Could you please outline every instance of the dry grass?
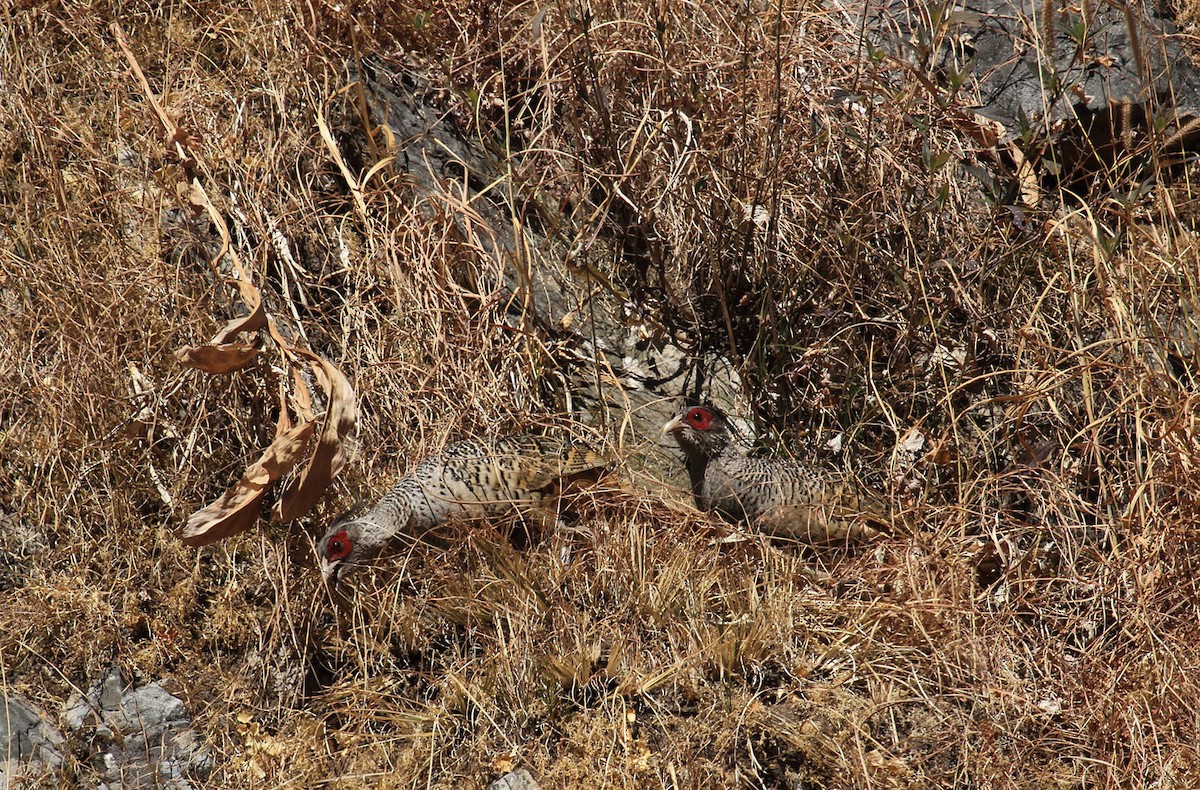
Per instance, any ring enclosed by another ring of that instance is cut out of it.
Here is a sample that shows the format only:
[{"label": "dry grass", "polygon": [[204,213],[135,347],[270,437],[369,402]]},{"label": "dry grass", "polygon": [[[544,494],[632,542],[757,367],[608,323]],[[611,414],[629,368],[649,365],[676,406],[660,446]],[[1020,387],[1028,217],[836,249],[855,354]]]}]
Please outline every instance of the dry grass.
[{"label": "dry grass", "polygon": [[[105,5],[23,3],[0,24],[0,376],[0,680],[51,711],[113,662],[135,679],[172,679],[220,757],[212,786],[480,786],[512,766],[527,766],[546,786],[1185,787],[1200,785],[1200,624],[1197,620],[1197,286],[1196,187],[1185,178],[1134,203],[1107,189],[1060,210],[990,207],[967,169],[977,154],[911,76],[861,50],[845,17],[809,7],[665,2],[656,6],[436,4],[419,11],[382,3],[340,8],[258,1],[118,8],[117,16],[160,103],[195,142],[196,161],[179,163],[114,41]],[[360,177],[386,154],[343,89],[354,52],[375,52],[431,80],[431,101],[489,148],[526,223],[638,305],[655,339],[732,355],[748,384],[764,435],[798,453],[829,455],[827,440],[843,431],[847,457],[902,507],[912,532],[866,552],[814,554],[756,541],[714,543],[714,524],[662,498],[610,485],[579,502],[581,533],[546,537],[521,551],[492,531],[470,530],[450,548],[421,547],[354,577],[349,601],[337,606],[319,591],[309,537],[358,492],[379,492],[412,459],[460,436],[527,428],[562,410],[550,349],[509,315],[499,262],[461,225],[462,199],[420,194],[396,167],[379,170],[355,202],[317,129],[320,113]],[[237,308],[212,259],[220,246],[206,218],[178,192],[186,168],[202,180],[285,330],[352,377],[363,413],[357,456],[326,506],[303,524],[264,528],[202,551],[181,546],[176,532],[189,513],[216,497],[269,440],[276,415],[277,359],[225,378],[183,370],[171,352],[211,335]]]}]

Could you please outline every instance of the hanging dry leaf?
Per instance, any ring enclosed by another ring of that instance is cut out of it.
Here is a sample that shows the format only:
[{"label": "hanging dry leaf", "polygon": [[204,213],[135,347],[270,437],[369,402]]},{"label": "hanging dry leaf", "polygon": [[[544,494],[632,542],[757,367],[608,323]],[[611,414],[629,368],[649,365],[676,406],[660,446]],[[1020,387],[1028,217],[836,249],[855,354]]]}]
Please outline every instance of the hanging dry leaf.
[{"label": "hanging dry leaf", "polygon": [[[252,284],[248,286],[252,289],[250,303],[251,311],[247,316],[230,321],[206,344],[181,348],[175,352],[177,358],[185,365],[211,373],[228,373],[240,369],[251,362],[259,354],[260,342],[257,337],[250,342],[232,340],[241,332],[255,332],[269,324],[257,290]],[[243,298],[248,295],[246,288],[242,288]]]},{"label": "hanging dry leaf", "polygon": [[225,343],[241,332],[247,332],[256,331],[268,325],[268,318],[261,302],[261,297],[256,287],[251,284],[245,284],[252,290],[248,294],[245,285],[240,289],[244,298],[251,296],[247,301],[251,309],[247,316],[229,321],[214,337],[211,342],[218,344]]},{"label": "hanging dry leaf", "polygon": [[[321,435],[308,465],[273,509],[279,518],[286,520],[306,513],[345,463],[344,439],[357,423],[354,389],[337,368],[283,337],[264,308],[262,296],[240,259],[223,216],[213,204],[199,179],[191,176],[200,153],[192,148],[199,142],[197,136],[179,127],[164,109],[149,84],[120,26],[115,22],[109,28],[179,158],[185,175],[175,192],[183,202],[208,214],[222,241],[210,263],[215,273],[227,262],[233,271],[227,281],[237,288],[248,313],[245,317],[229,321],[208,343],[176,350],[176,356],[183,364],[212,373],[229,373],[244,368],[258,356],[263,338],[239,339],[241,333],[256,333],[265,328],[297,382],[291,402],[281,386],[279,397],[280,416],[274,441],[261,456],[221,498],[191,515],[183,531],[183,541],[190,545],[205,545],[245,530],[256,522],[266,490],[298,463],[310,444],[317,422],[308,385],[300,379],[298,366],[307,361],[328,398]],[[360,188],[347,171],[323,118],[318,118],[322,135],[351,184],[361,213],[365,210]],[[299,415],[299,423],[293,424],[292,413]]]},{"label": "hanging dry leaf", "polygon": [[355,394],[348,380],[336,367],[310,352],[297,349],[297,353],[310,361],[316,379],[327,395],[327,405],[321,432],[313,455],[300,477],[290,483],[273,509],[272,520],[277,523],[289,521],[306,514],[344,466],[346,462],[345,438],[357,425],[357,412]]},{"label": "hanging dry leaf", "polygon": [[244,367],[256,358],[260,350],[258,343],[235,342],[217,345],[209,344],[183,348],[176,351],[176,355],[180,362],[190,367],[214,374],[222,374],[234,372]]},{"label": "hanging dry leaf", "polygon": [[273,444],[223,497],[190,517],[182,533],[185,544],[204,545],[247,530],[257,520],[267,488],[297,464],[310,443],[317,421],[308,387],[298,367],[307,362],[327,398],[323,426],[313,454],[300,477],[292,481],[273,508],[273,522],[289,521],[307,513],[346,463],[345,437],[357,426],[356,396],[348,380],[337,368],[309,351],[293,346],[266,315],[256,288],[250,282],[238,281],[244,299],[253,305],[250,316],[229,323],[209,344],[180,350],[177,355],[184,363],[214,373],[232,372],[253,359],[253,354],[238,355],[236,347],[250,345],[226,342],[239,332],[266,328],[288,361],[296,384],[291,405],[300,418],[300,424],[292,428],[288,397],[280,389],[280,421]]},{"label": "hanging dry leaf", "polygon": [[289,470],[301,459],[315,429],[315,421],[304,421],[295,426],[285,427],[290,420],[281,418],[280,429],[274,441],[257,461],[244,472],[241,479],[218,499],[206,507],[192,514],[184,528],[182,535],[184,543],[195,546],[206,545],[244,531],[254,524],[260,513],[262,499],[270,485]]}]

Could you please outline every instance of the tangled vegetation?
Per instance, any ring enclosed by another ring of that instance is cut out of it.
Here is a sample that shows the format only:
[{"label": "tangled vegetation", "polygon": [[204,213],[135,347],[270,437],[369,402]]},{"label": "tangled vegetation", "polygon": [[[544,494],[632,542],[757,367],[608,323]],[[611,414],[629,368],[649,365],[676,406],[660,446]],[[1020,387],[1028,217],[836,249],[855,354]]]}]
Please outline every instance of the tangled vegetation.
[{"label": "tangled vegetation", "polygon": [[[483,786],[514,767],[526,767],[546,787],[1200,787],[1200,558],[1197,552],[1200,193],[1189,165],[1149,185],[1095,177],[1087,194],[1021,200],[1020,178],[990,162],[931,86],[937,66],[873,53],[847,16],[809,3],[20,3],[0,14],[0,683],[52,714],[115,663],[129,679],[170,679],[218,756],[210,786]],[[494,192],[520,238],[548,239],[574,274],[629,303],[647,343],[734,363],[765,444],[833,463],[839,451],[899,514],[898,534],[867,549],[809,551],[727,531],[690,507],[685,491],[630,482],[621,469],[580,497],[570,529],[516,547],[501,530],[466,527],[449,546],[422,546],[357,574],[337,601],[320,584],[311,541],[356,496],[378,494],[413,460],[459,438],[561,422],[560,347],[547,328],[513,321],[513,258],[491,249],[468,194]],[[200,548],[183,545],[188,516],[215,501],[271,442],[293,383],[278,342],[229,375],[183,366],[175,351],[202,343],[245,312],[228,253],[236,254],[261,295],[281,340],[327,360],[353,383],[360,417],[349,463],[314,511]],[[433,174],[431,194],[355,86],[372,69],[393,72],[432,111],[490,158],[495,172]],[[47,786],[83,781],[85,744],[66,773],[40,779]],[[1017,187],[1009,203],[982,172]]]}]

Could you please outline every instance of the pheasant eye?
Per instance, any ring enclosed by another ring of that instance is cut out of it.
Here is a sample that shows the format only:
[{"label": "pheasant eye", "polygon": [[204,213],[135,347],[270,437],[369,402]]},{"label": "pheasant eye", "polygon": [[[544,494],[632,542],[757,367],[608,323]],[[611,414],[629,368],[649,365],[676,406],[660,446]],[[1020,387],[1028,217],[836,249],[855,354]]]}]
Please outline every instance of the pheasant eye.
[{"label": "pheasant eye", "polygon": [[707,409],[699,408],[693,408],[688,413],[686,417],[687,422],[698,430],[706,430],[711,426],[712,420],[712,414]]},{"label": "pheasant eye", "polygon": [[349,554],[353,544],[345,531],[341,531],[327,541],[326,551],[330,560],[339,560],[343,559]]}]

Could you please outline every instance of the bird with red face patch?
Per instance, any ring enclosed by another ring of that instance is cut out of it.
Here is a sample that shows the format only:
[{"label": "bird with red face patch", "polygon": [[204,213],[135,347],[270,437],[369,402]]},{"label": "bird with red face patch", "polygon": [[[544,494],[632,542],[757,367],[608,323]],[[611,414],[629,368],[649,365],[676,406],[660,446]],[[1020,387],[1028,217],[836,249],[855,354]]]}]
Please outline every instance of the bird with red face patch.
[{"label": "bird with red face patch", "polygon": [[671,435],[683,451],[697,508],[716,513],[732,521],[743,521],[770,535],[812,543],[857,542],[878,536],[887,525],[885,504],[879,498],[861,489],[845,476],[788,459],[761,459],[747,457],[738,443],[727,416],[713,405],[685,407],[663,426],[663,433]]},{"label": "bird with red face patch", "polygon": [[467,440],[448,445],[444,450],[421,461],[364,514],[334,523],[317,545],[322,575],[327,582],[336,583],[343,568],[373,559],[395,540],[417,540],[448,520],[498,518],[511,513],[526,511],[553,494],[562,483],[600,471],[609,462],[597,453],[568,439],[528,434],[521,434],[493,440]]}]

